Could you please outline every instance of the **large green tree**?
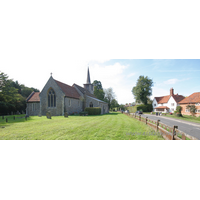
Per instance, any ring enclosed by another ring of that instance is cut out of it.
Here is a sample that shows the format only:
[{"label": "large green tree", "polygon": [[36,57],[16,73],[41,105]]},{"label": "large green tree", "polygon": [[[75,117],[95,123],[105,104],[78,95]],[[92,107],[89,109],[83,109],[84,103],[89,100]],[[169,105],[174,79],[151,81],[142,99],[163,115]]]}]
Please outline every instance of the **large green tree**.
[{"label": "large green tree", "polygon": [[0,115],[3,114],[7,114],[12,112],[21,111],[25,111],[26,107],[26,98],[34,91],[40,91],[34,88],[29,88],[25,86],[18,83],[18,81],[15,82],[7,77],[9,76],[4,73],[2,71],[0,74]]},{"label": "large green tree", "polygon": [[111,101],[111,105],[110,108],[112,109],[120,107],[119,106],[119,105],[116,99],[114,99]]},{"label": "large green tree", "polygon": [[102,85],[100,81],[95,80],[93,83],[94,87],[94,95],[99,99],[103,101],[105,96],[105,93],[104,93]]},{"label": "large green tree", "polygon": [[139,76],[138,81],[137,79],[137,83],[135,87],[133,87],[132,92],[136,100],[136,102],[141,102],[146,105],[147,105],[149,98],[152,94],[152,89],[153,83],[152,79],[148,78],[148,76],[144,77],[145,76]]},{"label": "large green tree", "polygon": [[108,103],[109,108],[111,108],[111,103],[114,98],[115,100],[115,94],[112,88],[111,87],[107,89],[104,89],[105,95],[104,101]]}]

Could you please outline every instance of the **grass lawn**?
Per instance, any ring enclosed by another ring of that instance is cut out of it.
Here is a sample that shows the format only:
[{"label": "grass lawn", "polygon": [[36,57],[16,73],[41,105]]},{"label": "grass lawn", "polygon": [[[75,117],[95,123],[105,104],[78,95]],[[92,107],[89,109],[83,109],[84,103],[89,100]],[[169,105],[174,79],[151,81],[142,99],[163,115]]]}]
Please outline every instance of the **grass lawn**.
[{"label": "grass lawn", "polygon": [[[8,118],[8,124],[0,116],[0,140],[163,140],[162,136],[158,134],[152,135],[153,129],[152,129],[143,123],[133,118],[127,116],[120,113],[112,113],[99,116],[70,116],[67,118],[60,116],[52,117],[52,119],[48,119],[44,116],[40,117],[37,116],[29,117],[27,121],[24,119],[19,119],[13,120],[13,117]],[[144,136],[143,133],[147,133]]]}]

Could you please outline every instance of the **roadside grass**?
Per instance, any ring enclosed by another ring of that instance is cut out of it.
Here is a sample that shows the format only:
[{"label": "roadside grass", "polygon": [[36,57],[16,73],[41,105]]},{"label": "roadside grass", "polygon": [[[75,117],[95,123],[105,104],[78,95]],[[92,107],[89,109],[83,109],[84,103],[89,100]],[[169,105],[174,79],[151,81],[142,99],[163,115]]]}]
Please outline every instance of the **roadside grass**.
[{"label": "roadside grass", "polygon": [[[183,115],[183,117],[178,117],[174,115],[167,114],[165,115],[164,116],[164,117],[168,117],[181,120],[193,122],[198,123],[200,123],[200,117],[195,117],[187,115]],[[146,112],[143,114],[152,114],[150,112]]]},{"label": "roadside grass", "polygon": [[162,136],[158,133],[155,133],[152,128],[137,120],[129,117],[120,113],[110,113],[105,115],[95,116],[70,116],[67,118],[60,116],[52,117],[52,119],[48,119],[44,116],[40,117],[36,116],[29,117],[26,122],[24,118],[13,120],[13,115],[8,119],[8,123],[5,122],[5,120],[0,119],[0,140],[163,140]]}]

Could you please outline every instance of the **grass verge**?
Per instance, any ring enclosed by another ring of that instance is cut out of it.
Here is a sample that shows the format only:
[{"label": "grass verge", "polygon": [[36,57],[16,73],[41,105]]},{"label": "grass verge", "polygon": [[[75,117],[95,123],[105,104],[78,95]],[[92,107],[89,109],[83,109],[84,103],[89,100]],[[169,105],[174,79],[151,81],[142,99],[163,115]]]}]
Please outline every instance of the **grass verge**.
[{"label": "grass verge", "polygon": [[3,140],[162,140],[163,138],[159,134],[154,132],[151,128],[135,119],[129,117],[120,113],[112,113],[98,116],[69,116],[67,119],[62,116],[52,117],[52,119],[48,119],[44,116],[42,117],[32,116],[34,117],[29,117],[27,121],[23,118],[16,121],[10,119],[7,124],[4,120],[0,119],[0,139]]}]

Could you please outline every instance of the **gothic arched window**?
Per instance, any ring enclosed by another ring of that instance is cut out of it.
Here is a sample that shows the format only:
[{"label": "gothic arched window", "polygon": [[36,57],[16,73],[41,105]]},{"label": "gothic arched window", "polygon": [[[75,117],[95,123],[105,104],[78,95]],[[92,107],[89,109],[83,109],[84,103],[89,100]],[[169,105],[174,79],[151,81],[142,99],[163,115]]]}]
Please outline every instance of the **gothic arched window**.
[{"label": "gothic arched window", "polygon": [[48,94],[48,107],[56,107],[56,97],[55,93],[53,89],[51,89]]},{"label": "gothic arched window", "polygon": [[91,101],[89,106],[92,107],[93,107],[93,103]]}]

